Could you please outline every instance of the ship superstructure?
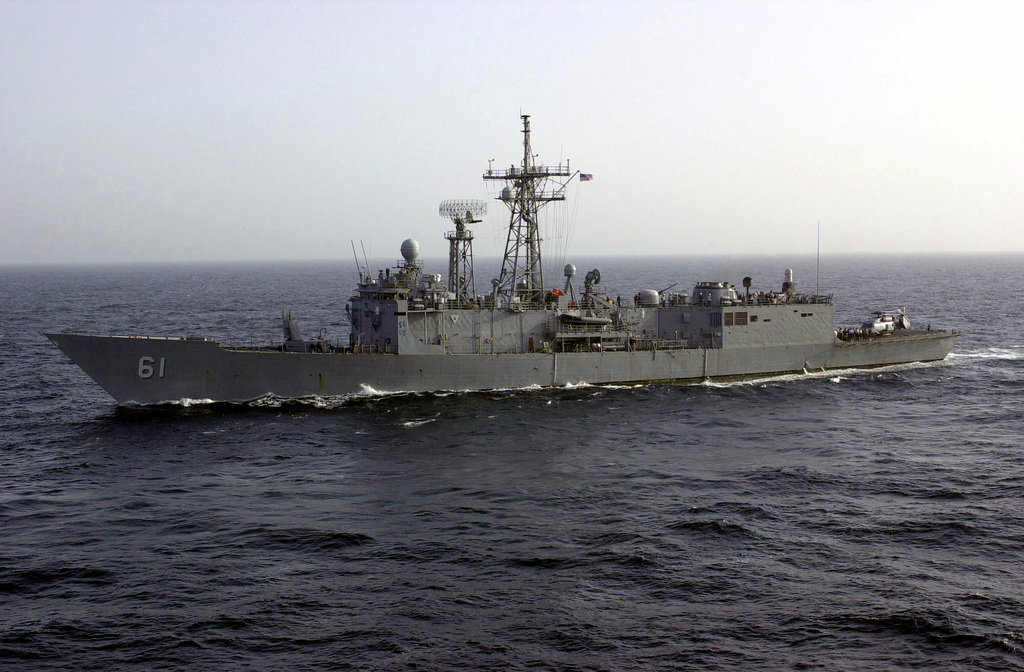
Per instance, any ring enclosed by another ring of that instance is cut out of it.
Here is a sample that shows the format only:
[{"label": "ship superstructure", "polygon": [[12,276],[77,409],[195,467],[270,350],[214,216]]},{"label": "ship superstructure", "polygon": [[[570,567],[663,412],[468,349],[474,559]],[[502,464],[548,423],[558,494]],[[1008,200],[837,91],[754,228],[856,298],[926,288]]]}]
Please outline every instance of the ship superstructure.
[{"label": "ship superstructure", "polygon": [[780,291],[749,293],[741,294],[727,282],[699,282],[690,295],[641,289],[627,301],[602,296],[596,291],[601,278],[598,268],[587,272],[578,300],[573,282],[577,270],[570,264],[565,267],[565,290],[547,289],[543,279],[538,211],[549,202],[564,200],[566,185],[576,175],[567,164],[554,167],[536,165],[530,144],[530,120],[522,116],[524,143],[522,165],[502,170],[487,170],[483,178],[507,182],[497,198],[510,208],[508,235],[500,277],[492,282],[492,292],[480,297],[469,290],[474,274],[469,226],[487,209],[482,201],[444,201],[439,212],[454,221],[456,230],[445,235],[450,242],[448,282],[442,284],[440,275],[424,274],[418,257],[419,245],[410,239],[402,244],[403,259],[392,269],[381,269],[376,277],[364,276],[350,302],[351,346],[358,352],[405,354],[510,354],[530,352],[586,352],[718,348],[753,345],[827,343],[834,339],[832,297],[797,293],[791,270],[787,270]]}]

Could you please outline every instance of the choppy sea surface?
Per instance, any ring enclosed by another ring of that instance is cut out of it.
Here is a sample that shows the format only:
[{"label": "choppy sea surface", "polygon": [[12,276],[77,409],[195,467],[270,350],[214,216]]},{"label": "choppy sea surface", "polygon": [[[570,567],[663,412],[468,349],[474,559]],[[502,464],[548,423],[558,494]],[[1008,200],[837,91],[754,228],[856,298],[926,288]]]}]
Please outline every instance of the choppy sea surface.
[{"label": "choppy sea surface", "polygon": [[15,670],[1024,670],[1024,324],[1024,255],[824,257],[817,278],[814,259],[698,257],[582,260],[579,273],[598,266],[609,296],[715,279],[775,288],[791,266],[802,289],[835,294],[837,326],[855,326],[874,309],[904,307],[916,325],[960,329],[964,335],[946,362],[857,372],[833,372],[725,385],[604,387],[465,393],[366,395],[349,398],[121,409],[40,334],[45,331],[212,336],[231,344],[268,343],[278,338],[280,310],[289,307],[308,332],[345,340],[344,305],[356,278],[351,263],[0,267],[0,668]]}]

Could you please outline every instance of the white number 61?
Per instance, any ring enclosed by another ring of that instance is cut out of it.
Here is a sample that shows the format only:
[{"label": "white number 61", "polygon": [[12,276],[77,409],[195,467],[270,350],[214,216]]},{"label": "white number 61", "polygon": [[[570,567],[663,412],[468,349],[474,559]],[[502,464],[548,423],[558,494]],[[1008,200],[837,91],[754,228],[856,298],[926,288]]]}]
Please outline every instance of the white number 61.
[{"label": "white number 61", "polygon": [[138,377],[146,379],[151,378],[156,372],[159,378],[163,378],[165,373],[165,358],[161,357],[158,364],[158,369],[154,368],[155,359],[152,357],[144,356],[139,359],[138,366]]}]

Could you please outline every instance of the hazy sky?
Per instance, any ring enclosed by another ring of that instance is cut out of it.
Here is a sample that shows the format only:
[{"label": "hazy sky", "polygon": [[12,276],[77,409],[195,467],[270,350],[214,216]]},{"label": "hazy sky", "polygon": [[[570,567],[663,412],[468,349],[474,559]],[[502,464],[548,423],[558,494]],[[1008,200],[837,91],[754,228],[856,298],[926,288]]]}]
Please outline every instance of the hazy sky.
[{"label": "hazy sky", "polygon": [[[520,112],[532,115],[533,149],[546,164],[568,159],[595,179],[569,188],[575,202],[552,221],[571,226],[570,249],[582,254],[813,253],[819,220],[822,252],[1024,251],[1024,2],[858,1],[525,2],[429,1],[86,1],[0,0],[0,263],[106,261],[351,258],[350,240],[363,241],[373,255],[398,259],[401,240],[414,236],[428,256],[446,256],[445,223],[436,212],[440,200],[493,197],[480,177],[492,158],[501,168],[521,160]],[[485,221],[477,226],[477,255],[497,255],[504,247],[505,208],[492,200]]]}]

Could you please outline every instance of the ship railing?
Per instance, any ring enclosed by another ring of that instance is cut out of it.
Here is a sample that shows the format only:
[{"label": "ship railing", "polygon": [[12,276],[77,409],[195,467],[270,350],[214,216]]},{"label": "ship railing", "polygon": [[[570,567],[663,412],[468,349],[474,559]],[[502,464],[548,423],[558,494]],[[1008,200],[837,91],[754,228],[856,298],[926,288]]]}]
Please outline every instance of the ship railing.
[{"label": "ship railing", "polygon": [[447,301],[446,306],[449,309],[461,309],[480,310],[482,307],[482,302],[479,296],[465,300],[453,299]]},{"label": "ship railing", "polygon": [[689,347],[688,341],[683,339],[641,339],[632,339],[629,344],[629,349],[633,351],[675,350],[686,349]]},{"label": "ship railing", "polygon": [[536,310],[548,309],[547,303],[520,300],[518,301],[512,301],[505,304],[506,309],[513,312],[524,312]]},{"label": "ship railing", "polygon": [[482,354],[485,352],[490,353],[489,349],[485,351],[479,344],[455,346],[446,345],[444,349],[445,354],[452,355]]},{"label": "ship railing", "polygon": [[556,166],[532,166],[528,170],[524,170],[520,167],[513,166],[507,169],[489,170],[483,174],[483,179],[488,180],[500,179],[501,180],[527,178],[570,177],[573,173],[568,164],[559,164]]},{"label": "ship railing", "polygon": [[558,326],[557,331],[560,335],[565,334],[569,335],[584,334],[592,334],[609,333],[611,325],[602,325],[598,324],[588,325],[570,325],[562,323]]},{"label": "ship railing", "polygon": [[[444,344],[444,351],[446,355],[514,354],[521,352],[517,347],[507,344],[500,344],[487,342],[487,339],[480,338],[473,342],[466,342],[456,345]],[[538,348],[543,347],[538,344]]]},{"label": "ship railing", "polygon": [[[683,350],[691,347],[686,339],[664,339],[640,338],[617,341],[613,339],[595,339],[591,341],[561,341],[557,339],[551,344],[538,347],[537,352],[550,352],[547,348],[553,347],[556,351],[567,352],[588,352],[624,350],[639,352]],[[469,355],[497,353],[502,354],[512,354],[523,352],[514,347],[505,346],[492,348],[490,344],[481,343],[456,346],[445,345],[445,354],[452,355]]]},{"label": "ship railing", "polygon": [[384,354],[388,351],[376,344],[356,344],[351,346],[351,354]]},{"label": "ship railing", "polygon": [[[554,190],[552,191],[537,191],[532,193],[529,200],[536,201],[561,201],[567,199],[563,190]],[[514,201],[518,200],[515,193],[510,193],[512,194],[499,196],[499,200],[506,201]]]},{"label": "ship railing", "polygon": [[746,306],[761,306],[778,305],[801,304],[820,304],[833,305],[833,295],[791,295],[771,293],[765,294],[758,294],[747,297],[743,296],[736,300],[733,300],[733,305]]}]

